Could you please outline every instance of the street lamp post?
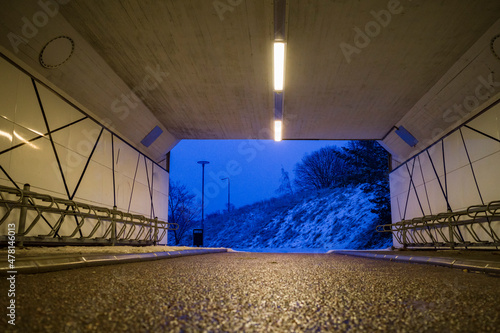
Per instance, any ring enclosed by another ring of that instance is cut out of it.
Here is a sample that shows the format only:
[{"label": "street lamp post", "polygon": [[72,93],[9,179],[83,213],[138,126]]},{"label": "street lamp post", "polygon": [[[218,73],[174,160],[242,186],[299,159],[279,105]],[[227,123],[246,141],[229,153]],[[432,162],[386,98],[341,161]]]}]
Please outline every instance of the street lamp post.
[{"label": "street lamp post", "polygon": [[202,213],[201,228],[204,232],[204,182],[204,171],[205,165],[211,163],[207,161],[198,161],[197,163],[202,165]]},{"label": "street lamp post", "polygon": [[228,177],[224,177],[226,178],[221,178],[221,180],[226,180],[227,178],[228,182],[228,213],[230,213],[230,178]]}]

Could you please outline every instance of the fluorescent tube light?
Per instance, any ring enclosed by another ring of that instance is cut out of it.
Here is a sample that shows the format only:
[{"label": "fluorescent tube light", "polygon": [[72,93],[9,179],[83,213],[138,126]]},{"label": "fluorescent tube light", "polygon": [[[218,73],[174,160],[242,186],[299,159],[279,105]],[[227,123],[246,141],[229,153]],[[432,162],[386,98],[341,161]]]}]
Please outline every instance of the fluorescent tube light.
[{"label": "fluorescent tube light", "polygon": [[274,91],[282,91],[284,87],[284,72],[285,50],[285,43],[281,42],[275,42],[274,45]]},{"label": "fluorescent tube light", "polygon": [[275,130],[274,132],[275,136],[274,140],[277,141],[281,141],[282,139],[282,121],[280,120],[275,120],[274,124],[275,126]]}]

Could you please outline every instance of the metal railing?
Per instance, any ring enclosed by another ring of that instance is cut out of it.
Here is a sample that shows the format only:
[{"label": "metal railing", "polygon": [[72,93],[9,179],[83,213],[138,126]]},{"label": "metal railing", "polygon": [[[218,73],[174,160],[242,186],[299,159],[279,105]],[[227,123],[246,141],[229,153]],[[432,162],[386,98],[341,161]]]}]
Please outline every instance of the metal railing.
[{"label": "metal railing", "polygon": [[7,242],[7,225],[10,231],[15,224],[17,246],[22,246],[28,243],[33,244],[55,244],[67,245],[72,244],[95,245],[155,245],[163,239],[169,230],[177,230],[178,224],[170,223],[120,211],[116,207],[112,209],[55,197],[30,191],[29,185],[26,183],[23,190],[0,185],[0,244]]},{"label": "metal railing", "polygon": [[375,228],[377,232],[392,232],[396,240],[404,247],[433,247],[438,248],[473,247],[498,248],[500,245],[500,201],[494,201],[484,205],[476,205],[462,211],[441,213],[436,215],[430,215],[409,220],[403,220],[399,222],[391,224],[379,225]]}]

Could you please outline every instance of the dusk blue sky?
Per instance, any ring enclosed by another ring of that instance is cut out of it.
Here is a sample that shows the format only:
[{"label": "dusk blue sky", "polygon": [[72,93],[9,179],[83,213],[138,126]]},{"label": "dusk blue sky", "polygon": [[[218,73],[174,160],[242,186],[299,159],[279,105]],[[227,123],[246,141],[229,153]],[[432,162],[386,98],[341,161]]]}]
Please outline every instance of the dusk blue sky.
[{"label": "dusk blue sky", "polygon": [[231,204],[239,207],[276,196],[276,191],[280,185],[281,165],[288,172],[293,182],[293,168],[305,155],[326,146],[334,145],[339,146],[345,145],[347,141],[286,141],[276,142],[269,140],[182,140],[171,152],[170,179],[184,185],[201,200],[202,167],[196,161],[205,160],[210,162],[205,168],[205,215],[220,210],[227,209],[227,180],[221,181],[221,177],[229,177],[231,181]]}]

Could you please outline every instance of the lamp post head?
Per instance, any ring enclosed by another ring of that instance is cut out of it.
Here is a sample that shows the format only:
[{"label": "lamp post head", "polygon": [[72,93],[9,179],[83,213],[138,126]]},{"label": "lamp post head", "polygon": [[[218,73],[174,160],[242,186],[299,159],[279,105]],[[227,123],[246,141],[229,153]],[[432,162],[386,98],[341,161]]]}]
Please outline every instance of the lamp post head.
[{"label": "lamp post head", "polygon": [[208,161],[198,161],[197,163],[203,165],[211,163]]}]

